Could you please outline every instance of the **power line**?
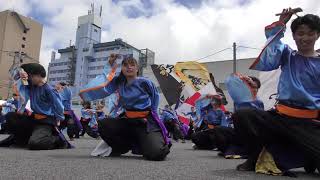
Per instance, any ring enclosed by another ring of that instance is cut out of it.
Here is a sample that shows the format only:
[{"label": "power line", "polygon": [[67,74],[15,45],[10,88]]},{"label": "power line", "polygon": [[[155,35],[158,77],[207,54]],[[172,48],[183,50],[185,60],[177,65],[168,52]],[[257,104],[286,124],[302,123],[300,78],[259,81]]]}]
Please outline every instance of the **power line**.
[{"label": "power line", "polygon": [[259,50],[263,50],[260,48],[253,47],[238,45],[240,46],[236,46],[240,48],[250,49]]},{"label": "power line", "polygon": [[220,53],[229,49],[232,49],[230,48],[227,48],[223,49],[219,51],[213,53],[201,58],[196,60],[196,61],[200,61],[201,60],[215,55]]}]

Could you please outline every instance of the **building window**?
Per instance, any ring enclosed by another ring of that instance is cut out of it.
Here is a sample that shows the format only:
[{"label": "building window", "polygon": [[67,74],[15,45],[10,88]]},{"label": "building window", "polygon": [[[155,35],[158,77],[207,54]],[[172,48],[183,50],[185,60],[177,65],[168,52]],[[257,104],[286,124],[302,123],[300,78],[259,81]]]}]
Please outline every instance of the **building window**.
[{"label": "building window", "polygon": [[107,61],[107,58],[96,58],[96,61]]},{"label": "building window", "polygon": [[23,37],[22,40],[26,41],[26,37]]},{"label": "building window", "polygon": [[94,29],[94,32],[98,32],[97,29]]},{"label": "building window", "polygon": [[108,51],[117,50],[121,48],[118,47],[110,47],[106,48],[98,48],[94,50],[95,52]]},{"label": "building window", "polygon": [[95,67],[88,67],[88,70],[95,70],[97,68]]},{"label": "building window", "polygon": [[25,48],[25,45],[23,44],[20,46],[23,48]]},{"label": "building window", "polygon": [[87,78],[91,79],[89,78],[94,78],[98,75],[94,74],[92,75],[87,75]]},{"label": "building window", "polygon": [[89,63],[94,62],[98,61],[96,60],[98,59],[89,59]]}]

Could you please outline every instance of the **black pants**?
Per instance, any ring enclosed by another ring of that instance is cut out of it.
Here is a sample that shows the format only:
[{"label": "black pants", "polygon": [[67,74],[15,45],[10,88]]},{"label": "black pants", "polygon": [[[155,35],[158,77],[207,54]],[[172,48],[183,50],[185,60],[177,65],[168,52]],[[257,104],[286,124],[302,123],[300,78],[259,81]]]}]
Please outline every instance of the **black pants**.
[{"label": "black pants", "polygon": [[173,135],[173,139],[175,140],[182,139],[183,141],[184,137],[184,136],[181,131],[178,124],[174,122],[176,121],[173,120],[169,120],[171,121],[165,121],[164,124],[169,133],[171,133]]},{"label": "black pants", "polygon": [[85,119],[81,119],[81,121],[80,121],[83,128],[81,133],[80,136],[83,136],[86,132],[90,137],[94,138],[98,138],[99,136],[99,135],[98,131],[93,130],[89,125],[90,119],[86,120]]},{"label": "black pants", "polygon": [[193,120],[190,120],[189,129],[187,133],[187,137],[186,135],[185,139],[190,140],[191,140],[193,134],[195,133],[193,124],[190,122]]},{"label": "black pants", "polygon": [[213,130],[214,142],[219,151],[223,152],[224,153],[227,149],[229,147],[232,145],[241,146],[241,144],[238,139],[233,128],[228,127],[216,126]]},{"label": "black pants", "polygon": [[2,114],[1,116],[1,108],[0,111],[0,126],[1,124],[0,134],[5,134],[6,132],[6,127],[5,118]]},{"label": "black pants", "polygon": [[142,119],[127,119],[123,118],[117,119],[111,119],[107,118],[107,119],[103,121],[99,121],[99,132],[102,139],[112,147],[112,153],[119,154],[125,154],[135,146],[137,146],[141,153],[146,159],[151,160],[159,161],[164,160],[167,155],[170,151],[169,150],[169,146],[165,144],[162,134],[160,131],[151,132],[147,132],[147,123]]},{"label": "black pants", "polygon": [[67,132],[68,136],[70,139],[74,138],[78,138],[79,136],[80,129],[78,127],[76,123],[70,115],[66,114],[65,115],[65,120],[61,123],[60,128],[62,130],[66,128],[67,128]]},{"label": "black pants", "polygon": [[41,120],[35,120],[30,117],[26,115],[22,115],[12,112],[6,115],[7,122],[7,126],[9,133],[13,135],[14,139],[14,144],[19,145],[17,146],[27,147],[32,150],[46,150],[59,148],[63,146],[65,142],[60,138],[55,130],[53,125],[46,124],[41,122]]},{"label": "black pants", "polygon": [[207,129],[205,130],[199,131],[192,134],[191,138],[192,142],[196,145],[198,149],[209,150],[211,150],[217,147],[216,146],[214,139],[214,129]]},{"label": "black pants", "polygon": [[281,115],[274,111],[270,111],[252,110],[246,109],[248,110],[241,110],[237,112],[233,115],[233,119],[235,128],[236,136],[238,136],[242,142],[247,147],[249,155],[249,159],[255,162],[263,146],[266,146],[270,144],[280,144],[284,145],[288,144],[293,145],[303,152],[302,155],[309,159],[313,159],[318,165],[320,162],[320,122],[307,119],[302,119],[289,117]]}]

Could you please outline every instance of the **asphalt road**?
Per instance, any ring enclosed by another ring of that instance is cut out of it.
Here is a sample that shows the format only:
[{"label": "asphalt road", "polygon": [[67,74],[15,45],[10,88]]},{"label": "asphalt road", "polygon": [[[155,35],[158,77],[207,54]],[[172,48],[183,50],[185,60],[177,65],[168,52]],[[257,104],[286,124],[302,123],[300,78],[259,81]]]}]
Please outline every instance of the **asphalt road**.
[{"label": "asphalt road", "polygon": [[[185,144],[179,143],[174,143],[171,152],[165,161],[159,162],[146,161],[139,156],[131,155],[131,153],[118,157],[96,158],[89,155],[94,148],[98,141],[88,137],[83,138],[72,142],[76,147],[75,149],[65,150],[37,151],[31,151],[22,149],[4,148],[0,148],[0,179],[15,179],[19,180],[26,179],[44,179],[48,180],[53,179],[73,180],[92,179],[127,179],[125,180],[134,179],[140,180],[155,179],[181,179],[185,180],[190,179],[204,180],[211,179],[217,180],[221,179],[226,180],[240,179],[247,180],[254,180],[259,179],[264,180],[293,179],[288,177],[277,177],[258,174],[247,172],[239,172],[234,170],[236,165],[244,160],[227,160],[217,156],[217,152],[213,151],[207,151],[193,150],[190,141]],[[297,172],[299,179],[319,179],[320,175],[310,175],[304,174],[302,169],[298,169]],[[3,139],[5,136],[1,134],[0,139]]]}]

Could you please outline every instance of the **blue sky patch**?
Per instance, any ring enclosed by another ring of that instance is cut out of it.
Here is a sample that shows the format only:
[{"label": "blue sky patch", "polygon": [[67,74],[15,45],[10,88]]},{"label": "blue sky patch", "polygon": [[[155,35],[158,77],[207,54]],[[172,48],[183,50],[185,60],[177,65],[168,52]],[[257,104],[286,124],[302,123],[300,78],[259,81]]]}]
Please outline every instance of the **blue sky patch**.
[{"label": "blue sky patch", "polygon": [[174,0],[175,3],[178,4],[182,5],[190,9],[196,9],[201,7],[203,0]]}]

